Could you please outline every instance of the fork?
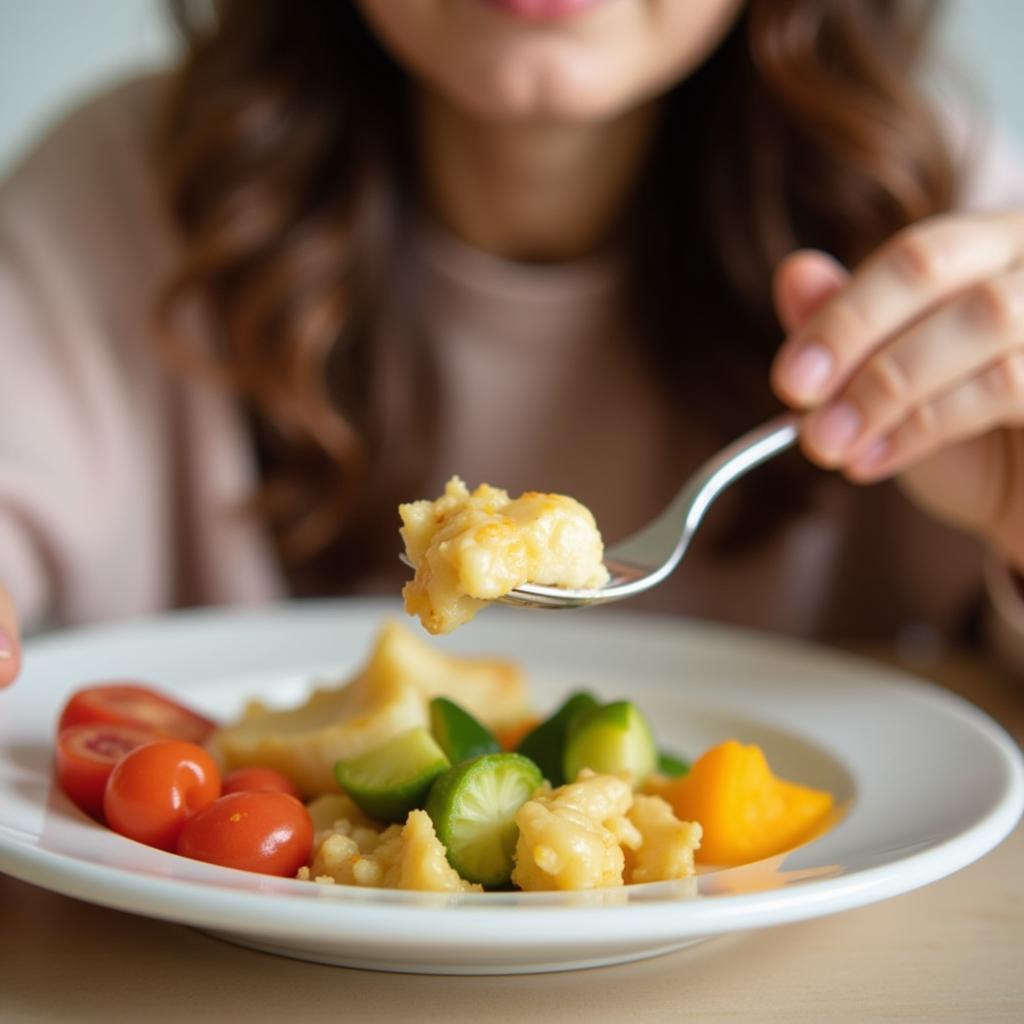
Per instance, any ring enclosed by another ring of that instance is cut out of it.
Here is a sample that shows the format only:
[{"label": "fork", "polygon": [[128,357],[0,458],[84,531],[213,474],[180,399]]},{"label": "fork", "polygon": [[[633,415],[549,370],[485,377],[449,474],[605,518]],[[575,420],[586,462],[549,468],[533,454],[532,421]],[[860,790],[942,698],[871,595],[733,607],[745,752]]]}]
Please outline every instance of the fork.
[{"label": "fork", "polygon": [[797,413],[786,413],[773,418],[743,435],[710,458],[693,473],[661,515],[634,534],[607,550],[605,560],[611,578],[602,587],[573,589],[529,583],[521,585],[501,598],[504,603],[522,607],[549,609],[575,608],[612,602],[636,596],[663,582],[678,566],[709,507],[724,489],[751,470],[793,446],[798,437],[800,417]]}]

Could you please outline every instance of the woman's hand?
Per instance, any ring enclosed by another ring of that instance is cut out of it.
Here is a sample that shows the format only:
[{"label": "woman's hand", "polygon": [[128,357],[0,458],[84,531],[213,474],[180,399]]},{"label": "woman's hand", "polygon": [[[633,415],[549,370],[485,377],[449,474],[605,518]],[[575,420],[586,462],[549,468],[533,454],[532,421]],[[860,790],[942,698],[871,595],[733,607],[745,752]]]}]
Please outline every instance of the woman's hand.
[{"label": "woman's hand", "polygon": [[788,336],[773,366],[773,388],[787,404],[808,411],[800,438],[807,457],[822,466],[840,469],[853,481],[867,483],[895,475],[919,504],[936,517],[980,534],[1020,572],[1024,572],[1024,210],[998,214],[945,216],[927,220],[900,233],[850,274],[825,254],[807,250],[794,253],[776,269],[775,302]]},{"label": "woman's hand", "polygon": [[0,688],[10,684],[17,676],[20,666],[20,651],[18,621],[13,604],[6,592],[0,586]]}]

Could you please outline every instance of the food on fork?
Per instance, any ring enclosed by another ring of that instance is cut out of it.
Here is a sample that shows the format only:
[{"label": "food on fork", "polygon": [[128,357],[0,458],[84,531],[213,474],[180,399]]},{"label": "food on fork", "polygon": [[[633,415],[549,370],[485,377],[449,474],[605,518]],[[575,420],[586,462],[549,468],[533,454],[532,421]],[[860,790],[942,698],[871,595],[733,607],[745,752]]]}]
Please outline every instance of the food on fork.
[{"label": "food on fork", "polygon": [[425,629],[432,634],[447,633],[471,619],[486,605],[527,582],[569,588],[596,588],[604,585],[610,577],[603,561],[603,542],[591,512],[576,500],[565,495],[528,492],[513,500],[505,490],[482,484],[471,493],[459,477],[449,479],[444,494],[435,501],[423,500],[399,505],[406,556],[416,573],[403,589],[406,611],[419,617]]}]

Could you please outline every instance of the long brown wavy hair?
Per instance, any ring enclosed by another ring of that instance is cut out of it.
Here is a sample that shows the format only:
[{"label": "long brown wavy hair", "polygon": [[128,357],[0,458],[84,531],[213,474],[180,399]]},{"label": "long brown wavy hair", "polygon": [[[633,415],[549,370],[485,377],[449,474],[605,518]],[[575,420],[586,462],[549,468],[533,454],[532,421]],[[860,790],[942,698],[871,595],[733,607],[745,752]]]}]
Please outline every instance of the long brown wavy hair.
[{"label": "long brown wavy hair", "polygon": [[[345,553],[345,536],[366,512],[380,461],[373,351],[387,315],[396,334],[413,331],[402,241],[409,229],[417,194],[406,76],[366,27],[354,3],[343,0],[222,0],[213,7],[171,0],[190,47],[170,96],[162,141],[168,203],[184,240],[181,263],[160,299],[157,318],[173,359],[189,358],[173,327],[178,305],[198,297],[217,329],[217,351],[201,363],[237,392],[250,414],[266,471],[257,506],[271,524],[287,564],[333,566]],[[915,85],[935,5],[921,0],[751,0],[732,31],[704,65],[664,97],[657,138],[619,232],[637,330],[658,376],[725,441],[774,409],[766,378],[780,335],[769,295],[772,269],[794,247],[819,246],[851,266],[902,226],[950,207],[955,179],[936,121]],[[778,507],[799,488],[781,472],[762,476]],[[430,410],[412,409],[408,437],[421,436]],[[410,344],[404,351],[409,376],[424,373]]]}]

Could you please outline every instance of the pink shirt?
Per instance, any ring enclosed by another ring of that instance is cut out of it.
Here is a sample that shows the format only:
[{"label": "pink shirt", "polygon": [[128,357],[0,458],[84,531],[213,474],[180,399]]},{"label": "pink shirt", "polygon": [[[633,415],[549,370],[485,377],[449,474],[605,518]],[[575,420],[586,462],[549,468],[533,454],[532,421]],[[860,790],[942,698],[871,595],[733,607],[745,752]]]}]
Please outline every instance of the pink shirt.
[{"label": "pink shirt", "polygon": [[[175,262],[175,237],[156,192],[148,135],[158,82],[132,83],[92,102],[65,121],[0,185],[0,575],[28,624],[86,622],[191,604],[259,602],[286,596],[286,584],[265,529],[233,511],[258,485],[249,429],[231,398],[208,385],[167,372],[155,355],[150,325],[153,295]],[[710,449],[699,433],[678,430],[678,413],[655,393],[618,311],[615,267],[599,260],[542,269],[504,262],[428,229],[415,239],[417,266],[443,391],[439,453],[428,477],[434,497],[451,473],[509,488],[570,493],[592,508],[609,543],[625,535],[656,513]],[[683,568],[647,605],[800,635],[892,638],[951,628],[982,589],[980,546],[920,514],[892,485],[856,489],[837,480],[817,505],[785,525],[768,544],[734,559],[717,557],[698,539]],[[963,200],[964,207],[1024,205],[1024,172],[999,145],[972,143],[973,168]],[[347,592],[398,592],[397,531],[393,555],[375,574],[352,580]],[[382,529],[398,531],[394,509],[381,509]],[[202,339],[208,328],[197,315],[189,326]]]}]

